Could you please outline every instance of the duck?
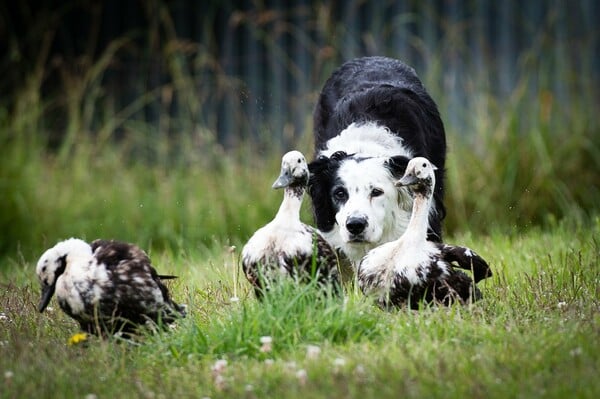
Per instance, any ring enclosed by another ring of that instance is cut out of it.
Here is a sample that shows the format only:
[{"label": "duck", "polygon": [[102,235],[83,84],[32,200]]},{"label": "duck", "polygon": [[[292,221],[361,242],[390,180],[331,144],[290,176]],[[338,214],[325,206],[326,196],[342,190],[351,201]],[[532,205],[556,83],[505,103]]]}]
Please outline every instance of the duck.
[{"label": "duck", "polygon": [[36,266],[36,273],[41,286],[41,297],[38,307],[39,313],[44,312],[55,294],[61,310],[78,322],[83,332],[101,336],[120,334],[133,334],[143,325],[150,323],[165,326],[186,315],[186,306],[175,303],[163,281],[177,277],[169,275],[159,275],[153,266],[147,254],[136,245],[116,240],[97,239],[90,243],[78,238],[71,238],[60,242],[45,251],[39,259]]},{"label": "duck", "polygon": [[340,283],[337,254],[317,229],[302,222],[300,218],[300,212],[303,199],[309,180],[309,171],[306,159],[302,152],[294,150],[286,153],[282,157],[280,174],[272,185],[272,189],[284,189],[283,199],[275,216],[270,222],[257,230],[244,245],[241,255],[243,272],[253,288],[257,299],[263,299],[265,294],[279,277],[292,278],[299,282],[306,283],[316,278],[321,288],[331,287],[331,292],[340,293]]},{"label": "duck", "polygon": [[[406,186],[413,197],[413,205],[409,222],[406,230],[398,239],[381,245],[369,251],[360,261],[357,272],[358,286],[365,295],[376,298],[376,303],[382,308],[386,309],[407,307],[411,309],[418,309],[424,303],[449,305],[454,302],[469,303],[482,299],[482,293],[476,285],[479,281],[491,276],[492,272],[487,262],[473,250],[467,247],[429,241],[427,237],[428,221],[435,185],[435,166],[426,157],[416,157],[409,161],[403,176],[395,184],[398,189]],[[469,270],[473,277],[462,271]]]}]

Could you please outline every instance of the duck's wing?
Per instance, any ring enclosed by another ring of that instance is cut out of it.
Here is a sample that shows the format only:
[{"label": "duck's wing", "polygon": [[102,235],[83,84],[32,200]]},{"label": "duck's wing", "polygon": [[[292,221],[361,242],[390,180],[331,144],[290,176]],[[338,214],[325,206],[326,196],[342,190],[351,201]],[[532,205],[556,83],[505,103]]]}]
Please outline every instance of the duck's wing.
[{"label": "duck's wing", "polygon": [[152,267],[150,259],[146,253],[136,245],[115,240],[105,240],[99,239],[91,242],[92,251],[98,262],[107,266],[107,268],[114,269],[124,264],[131,262],[138,265],[148,265],[145,271],[150,274],[153,278],[158,278],[162,280],[168,280],[179,278],[173,275],[167,275],[157,274],[156,270]]},{"label": "duck's wing", "polygon": [[448,305],[456,300],[460,300],[463,303],[470,303],[482,299],[482,295],[474,280],[466,273],[461,270],[453,269],[451,273],[442,280],[441,284],[437,284],[433,291],[434,291],[435,300]]},{"label": "duck's wing", "polygon": [[473,274],[473,278],[476,283],[484,279],[492,276],[492,272],[487,262],[479,255],[469,248],[461,246],[457,246],[445,244],[438,244],[441,253],[441,257],[446,261],[464,270],[470,270]]},{"label": "duck's wing", "polygon": [[161,279],[171,279],[175,276],[160,276],[152,265],[149,257],[144,251],[134,244],[113,240],[95,240],[91,245],[96,262],[103,265],[109,273],[110,286],[112,293],[113,299],[118,305],[119,311],[123,317],[136,321],[142,315],[156,321],[159,315],[167,322],[172,319],[164,314],[164,310],[174,311],[184,316],[183,308],[175,303],[171,298],[168,288],[162,283]]},{"label": "duck's wing", "polygon": [[313,253],[315,256],[323,277],[333,282],[339,283],[339,261],[337,252],[329,243],[318,230],[305,224],[306,232],[312,235]]},{"label": "duck's wing", "polygon": [[116,240],[111,240],[97,239],[90,243],[94,257],[101,263],[105,265],[109,268],[115,268],[123,262],[132,261],[149,265],[151,263],[147,254],[140,248],[136,245]]},{"label": "duck's wing", "polygon": [[307,233],[312,235],[313,244],[316,254],[322,263],[328,265],[325,267],[337,269],[338,263],[337,253],[335,250],[328,242],[318,230],[310,226],[306,225],[305,226]]}]

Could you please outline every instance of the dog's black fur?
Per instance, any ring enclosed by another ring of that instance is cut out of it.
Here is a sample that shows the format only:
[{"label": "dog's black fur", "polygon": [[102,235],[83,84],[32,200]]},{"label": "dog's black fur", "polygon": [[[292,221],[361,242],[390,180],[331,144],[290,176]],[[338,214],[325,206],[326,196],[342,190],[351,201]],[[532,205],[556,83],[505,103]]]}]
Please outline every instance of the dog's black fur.
[{"label": "dog's black fur", "polygon": [[[309,193],[312,199],[314,217],[318,228],[324,232],[331,231],[335,222],[336,207],[332,198],[331,190],[335,177],[335,172],[344,158],[354,154],[337,153],[329,157],[321,156],[319,152],[325,149],[328,141],[355,122],[375,122],[386,127],[392,132],[403,139],[403,146],[415,156],[427,157],[437,168],[434,198],[435,210],[430,217],[429,239],[433,241],[442,241],[442,220],[446,214],[443,202],[444,188],[444,171],[446,152],[445,130],[436,105],[427,92],[413,69],[400,61],[384,57],[364,57],[347,62],[335,71],[324,85],[314,112],[315,150],[315,160],[310,164],[311,178]],[[403,174],[407,161],[406,157],[391,157],[386,164],[394,176],[398,178]]]}]

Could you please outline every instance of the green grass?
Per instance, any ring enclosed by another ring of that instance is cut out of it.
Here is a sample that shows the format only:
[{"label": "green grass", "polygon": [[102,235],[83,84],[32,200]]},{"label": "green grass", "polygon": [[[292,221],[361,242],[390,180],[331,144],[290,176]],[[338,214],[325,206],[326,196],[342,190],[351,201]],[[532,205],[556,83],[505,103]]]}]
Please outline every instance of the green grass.
[{"label": "green grass", "polygon": [[52,245],[61,237],[78,236],[83,238],[110,237],[135,242],[146,248],[152,247],[176,250],[184,245],[200,249],[212,245],[217,241],[225,243],[231,238],[232,243],[238,242],[270,217],[282,195],[269,188],[277,173],[280,160],[273,158],[266,160],[254,160],[240,150],[237,154],[238,162],[233,162],[231,153],[224,162],[216,158],[223,155],[208,151],[212,159],[186,159],[182,155],[179,166],[157,160],[151,164],[132,156],[130,147],[138,147],[135,140],[99,151],[91,139],[82,136],[65,161],[51,152],[46,152],[38,141],[31,143],[20,136],[15,138],[5,137],[6,146],[10,149],[1,163],[0,181],[4,198],[0,205],[0,222],[3,227],[0,256],[20,250],[24,257],[34,256],[42,247]]},{"label": "green grass", "polygon": [[[594,398],[600,394],[597,378],[600,368],[600,290],[600,219],[596,218],[586,224],[560,223],[546,229],[531,228],[526,234],[515,232],[477,236],[466,233],[447,241],[472,246],[491,263],[495,275],[480,284],[485,299],[469,307],[438,308],[384,313],[349,286],[346,301],[316,297],[311,289],[282,286],[264,304],[254,300],[249,284],[236,273],[237,253],[215,244],[209,251],[156,252],[151,255],[160,270],[182,276],[169,286],[176,298],[189,304],[190,314],[175,330],[144,337],[137,345],[92,339],[87,345],[67,346],[68,338],[78,327],[52,303],[54,310],[40,315],[34,310],[40,291],[34,276],[34,260],[11,260],[11,267],[2,274],[0,346],[1,397],[84,397],[88,394],[104,397],[427,397],[507,397]],[[271,352],[260,351],[262,336],[272,336]],[[228,362],[222,371],[211,370],[220,358]]]}]

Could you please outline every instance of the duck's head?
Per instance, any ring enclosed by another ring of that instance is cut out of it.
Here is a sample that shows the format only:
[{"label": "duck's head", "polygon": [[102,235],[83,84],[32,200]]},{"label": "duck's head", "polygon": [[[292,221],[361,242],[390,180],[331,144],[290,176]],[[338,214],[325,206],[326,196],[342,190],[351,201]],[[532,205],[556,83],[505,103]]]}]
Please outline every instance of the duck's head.
[{"label": "duck's head", "polygon": [[410,160],[407,166],[403,177],[394,184],[398,187],[408,187],[412,192],[428,196],[432,194],[435,184],[435,171],[437,168],[427,158],[421,157],[417,157]]},{"label": "duck's head", "polygon": [[272,186],[274,189],[289,187],[304,187],[308,184],[309,174],[308,166],[304,155],[298,151],[291,151],[282,156],[281,170],[279,176]]},{"label": "duck's head", "polygon": [[42,290],[41,299],[38,308],[38,312],[43,312],[51,299],[55,291],[57,279],[63,274],[67,265],[67,258],[70,254],[79,253],[92,254],[90,245],[81,239],[71,238],[70,239],[60,242],[53,247],[45,251],[38,261],[36,268],[36,273],[40,282]]}]

